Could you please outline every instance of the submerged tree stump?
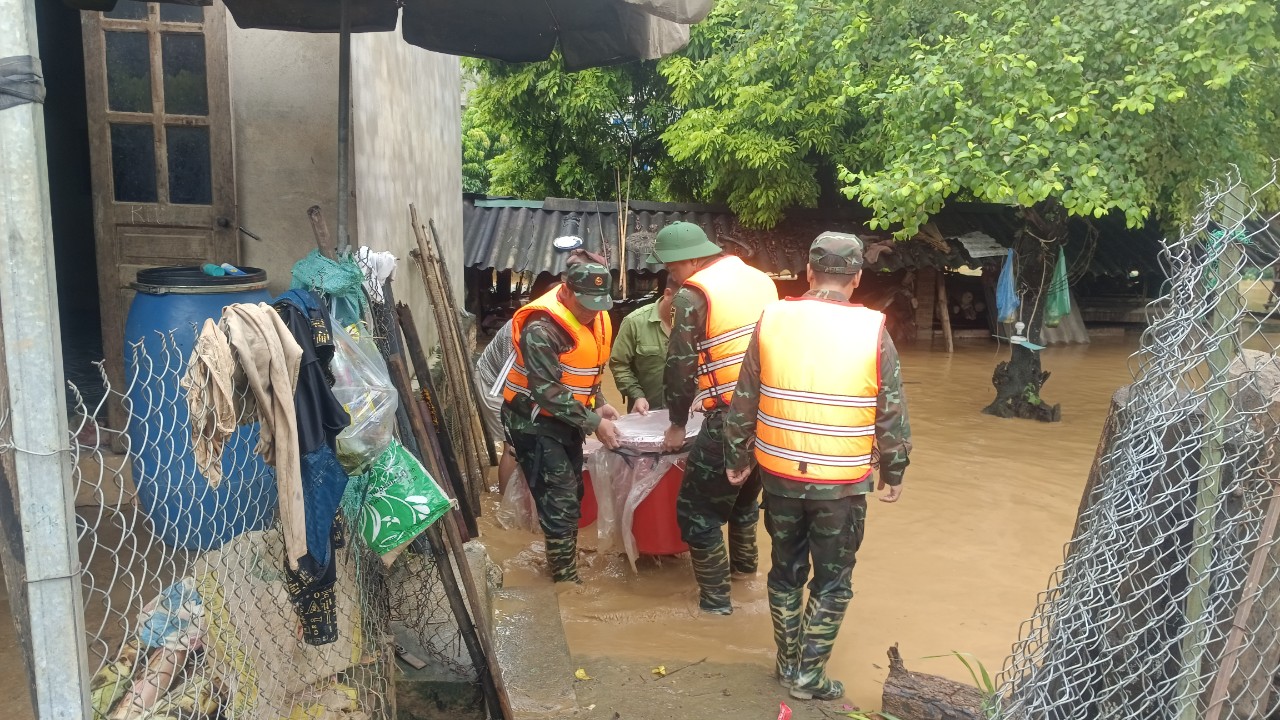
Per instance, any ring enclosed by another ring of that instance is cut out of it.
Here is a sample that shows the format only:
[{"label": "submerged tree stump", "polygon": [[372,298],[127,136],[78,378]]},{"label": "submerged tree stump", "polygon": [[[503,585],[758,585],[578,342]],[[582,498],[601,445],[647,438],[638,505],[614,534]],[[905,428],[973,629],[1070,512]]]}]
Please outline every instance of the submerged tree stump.
[{"label": "submerged tree stump", "polygon": [[888,650],[890,666],[889,674],[884,684],[882,703],[883,712],[904,720],[985,720],[983,709],[983,695],[977,688],[934,675],[907,671],[896,644]]}]

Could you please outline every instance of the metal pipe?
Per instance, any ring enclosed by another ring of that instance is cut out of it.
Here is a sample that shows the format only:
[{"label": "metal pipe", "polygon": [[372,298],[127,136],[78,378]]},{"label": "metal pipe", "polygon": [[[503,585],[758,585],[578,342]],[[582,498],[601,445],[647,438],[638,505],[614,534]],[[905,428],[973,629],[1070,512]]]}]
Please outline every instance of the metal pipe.
[{"label": "metal pipe", "polygon": [[[29,101],[0,111],[0,258],[0,337],[4,338],[0,361],[0,393],[8,397],[0,413],[8,425],[0,430],[0,439],[9,446],[2,451],[7,511],[0,514],[5,557],[22,565],[21,581],[8,589],[20,602],[13,607],[15,623],[27,633],[26,656],[34,707],[39,718],[90,717],[88,657],[74,516],[74,490],[71,471],[51,220],[43,106]],[[38,57],[35,0],[0,0],[0,58]]]},{"label": "metal pipe", "polygon": [[351,71],[351,38],[349,0],[340,0],[339,92],[338,103],[338,195],[337,220],[337,253],[340,258],[350,252],[349,227],[349,153],[350,147],[351,97],[350,77]]}]

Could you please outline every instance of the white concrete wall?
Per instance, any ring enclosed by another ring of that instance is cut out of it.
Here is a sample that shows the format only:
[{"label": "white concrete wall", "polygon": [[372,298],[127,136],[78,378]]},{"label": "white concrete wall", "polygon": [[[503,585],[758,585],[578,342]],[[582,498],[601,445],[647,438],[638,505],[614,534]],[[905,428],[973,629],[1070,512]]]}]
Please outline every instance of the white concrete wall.
[{"label": "white concrete wall", "polygon": [[422,222],[434,219],[452,277],[455,300],[462,307],[463,283],[461,156],[461,75],[458,57],[434,53],[406,44],[399,32],[356,34],[352,44],[353,136],[355,151],[355,190],[359,205],[358,234],[371,249],[392,251],[400,259],[395,286],[398,300],[410,305],[426,341],[435,336],[430,306],[417,269],[408,251],[416,246],[409,218],[409,203],[415,204]]},{"label": "white concrete wall", "polygon": [[336,237],[338,39],[336,35],[240,29],[228,14],[228,46],[239,221],[241,226],[261,236],[262,243],[241,235],[243,264],[267,269],[273,294],[288,289],[292,265],[316,246],[306,211],[310,206],[320,204],[332,234]]}]

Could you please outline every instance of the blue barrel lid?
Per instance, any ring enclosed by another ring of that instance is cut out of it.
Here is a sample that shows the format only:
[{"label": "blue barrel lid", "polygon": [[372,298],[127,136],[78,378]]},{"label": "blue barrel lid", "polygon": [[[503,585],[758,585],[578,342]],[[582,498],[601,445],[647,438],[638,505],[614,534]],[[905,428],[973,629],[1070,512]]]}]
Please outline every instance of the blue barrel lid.
[{"label": "blue barrel lid", "polygon": [[155,295],[172,294],[200,294],[231,293],[264,289],[267,285],[267,274],[263,269],[251,267],[239,267],[245,274],[236,275],[212,276],[204,273],[201,266],[173,266],[169,267],[151,268],[138,271],[132,287],[139,292]]}]

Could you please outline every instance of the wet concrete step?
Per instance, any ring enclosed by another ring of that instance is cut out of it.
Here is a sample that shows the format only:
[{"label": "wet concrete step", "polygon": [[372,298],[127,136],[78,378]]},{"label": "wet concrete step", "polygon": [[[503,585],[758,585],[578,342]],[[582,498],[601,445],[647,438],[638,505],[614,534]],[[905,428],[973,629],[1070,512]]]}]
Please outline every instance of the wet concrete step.
[{"label": "wet concrete step", "polygon": [[574,685],[574,669],[561,619],[557,593],[552,585],[538,585],[529,587],[505,588],[496,591],[493,598],[495,622],[496,650],[516,719],[521,720],[568,717],[577,712],[577,701]]}]

